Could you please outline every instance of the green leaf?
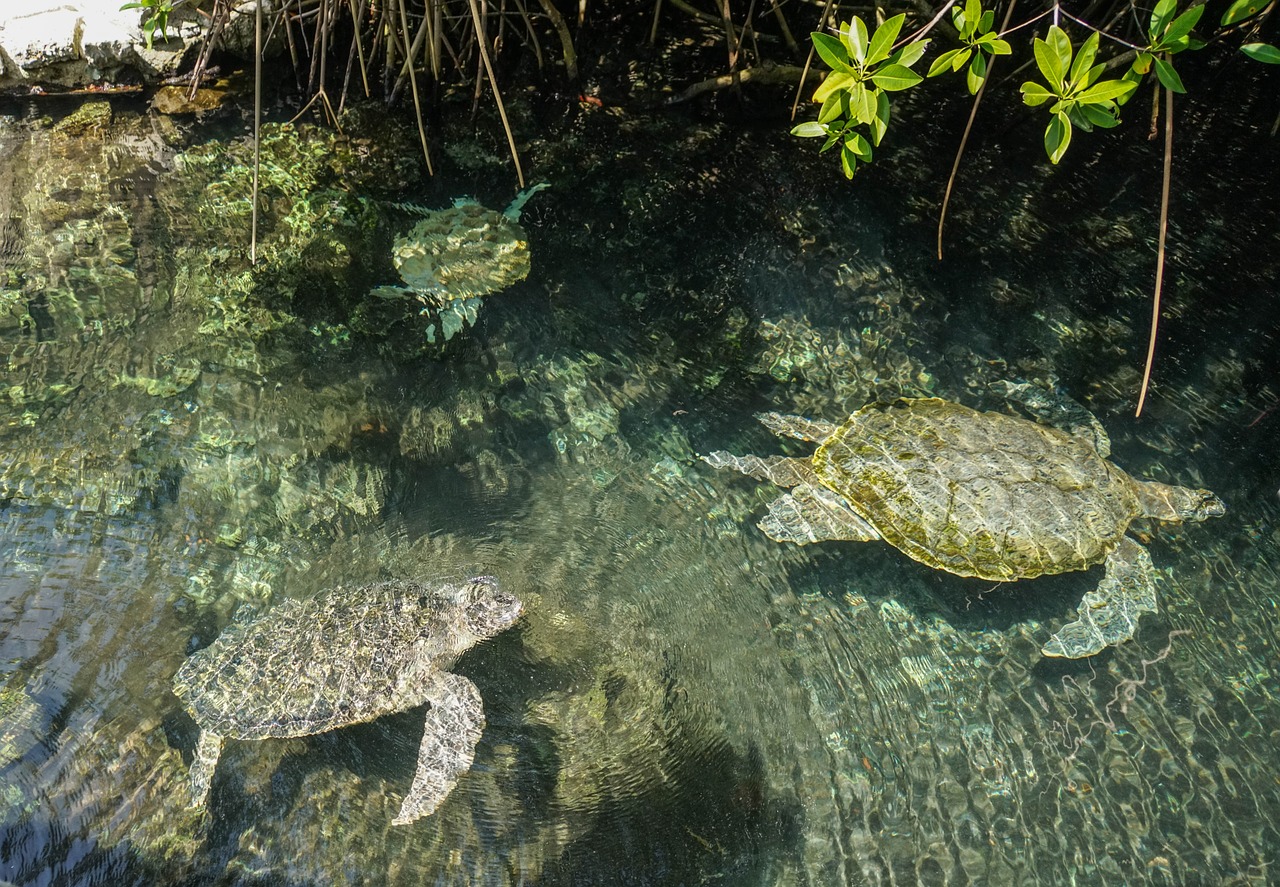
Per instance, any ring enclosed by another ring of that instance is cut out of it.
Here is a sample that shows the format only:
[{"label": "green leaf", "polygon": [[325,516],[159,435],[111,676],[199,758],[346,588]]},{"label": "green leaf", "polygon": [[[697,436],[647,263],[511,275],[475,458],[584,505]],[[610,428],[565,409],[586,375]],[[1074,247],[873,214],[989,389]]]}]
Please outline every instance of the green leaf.
[{"label": "green leaf", "polygon": [[977,31],[983,33],[991,32],[994,22],[994,10],[988,10],[983,13]]},{"label": "green leaf", "polygon": [[840,39],[848,50],[849,55],[855,64],[860,66],[865,64],[868,46],[868,36],[865,24],[860,17],[854,16],[840,32]]},{"label": "green leaf", "polygon": [[867,58],[867,65],[875,64],[886,59],[889,55],[905,20],[905,14],[899,14],[887,20],[878,28],[870,40]]},{"label": "green leaf", "polygon": [[1156,74],[1161,84],[1174,93],[1185,94],[1186,91],[1179,76],[1171,64],[1166,60],[1156,57],[1154,61]]},{"label": "green leaf", "polygon": [[1135,83],[1121,79],[1101,81],[1075,97],[1079,102],[1089,104],[1097,104],[1114,100],[1127,95],[1137,87]]},{"label": "green leaf", "polygon": [[1280,64],[1280,49],[1273,45],[1264,43],[1252,43],[1241,46],[1241,52],[1253,60],[1269,64]]},{"label": "green leaf", "polygon": [[871,76],[871,81],[884,90],[893,91],[903,90],[919,84],[923,79],[920,75],[906,67],[900,65],[887,65],[875,71]]},{"label": "green leaf", "polygon": [[1098,32],[1092,32],[1080,47],[1074,61],[1070,67],[1069,80],[1073,85],[1078,86],[1086,83],[1085,77],[1094,63],[1098,47],[1099,37]]},{"label": "green leaf", "polygon": [[[961,53],[970,52],[967,48],[960,48],[947,51],[938,56],[930,67],[927,76],[932,77],[939,75],[949,69],[955,70],[953,62]],[[958,64],[963,65],[963,61]]]},{"label": "green leaf", "polygon": [[850,72],[849,56],[844,46],[839,39],[821,32],[812,32],[811,36],[815,49],[824,62],[834,71]]},{"label": "green leaf", "polygon": [[1236,0],[1223,15],[1220,22],[1221,26],[1226,26],[1234,24],[1255,15],[1268,5],[1269,0]]},{"label": "green leaf", "polygon": [[1152,13],[1149,26],[1150,43],[1156,43],[1163,34],[1172,20],[1177,8],[1177,0],[1159,0]]},{"label": "green leaf", "polygon": [[805,138],[820,137],[828,134],[828,127],[821,123],[814,121],[808,121],[795,126],[791,131],[791,135],[798,137]]},{"label": "green leaf", "polygon": [[986,76],[987,66],[986,56],[981,53],[977,53],[974,57],[967,74],[966,81],[967,87],[971,95],[976,95],[982,84]]},{"label": "green leaf", "polygon": [[959,33],[962,40],[964,39],[967,32],[968,21],[963,10],[958,6],[952,7],[953,25]]},{"label": "green leaf", "polygon": [[845,139],[845,145],[850,148],[858,158],[865,162],[870,162],[872,159],[872,150],[870,145],[864,137],[858,133],[852,133]]},{"label": "green leaf", "polygon": [[1081,108],[1073,105],[1066,113],[1069,121],[1073,126],[1087,132],[1092,132],[1093,126],[1089,119],[1083,115]]},{"label": "green leaf", "polygon": [[1095,104],[1083,104],[1079,109],[1081,114],[1094,125],[1103,128],[1112,128],[1118,125],[1119,120],[1114,111],[1108,111],[1105,107]]},{"label": "green leaf", "polygon": [[1032,81],[1027,81],[1022,84],[1021,89],[1024,103],[1029,106],[1036,106],[1040,105],[1054,97],[1055,94],[1039,83]]},{"label": "green leaf", "polygon": [[995,39],[990,42],[989,48],[992,55],[1011,55],[1012,50],[1010,44],[1006,41],[1002,39]]},{"label": "green leaf", "polygon": [[914,42],[898,49],[887,60],[889,64],[899,64],[908,68],[914,65],[923,55],[928,45],[931,41],[926,39]]},{"label": "green leaf", "polygon": [[862,84],[857,84],[850,91],[850,108],[851,116],[856,119],[858,123],[869,125],[874,120],[875,112],[875,102],[874,87],[870,89]]},{"label": "green leaf", "polygon": [[847,179],[852,179],[856,170],[857,162],[856,156],[846,142],[841,147],[841,161],[844,174]]},{"label": "green leaf", "polygon": [[858,81],[851,74],[840,72],[833,72],[817,87],[811,100],[821,103],[825,102],[826,98],[834,92],[841,89],[846,89]]},{"label": "green leaf", "polygon": [[1204,11],[1205,6],[1201,4],[1190,8],[1177,17],[1162,36],[1163,41],[1167,43],[1179,41],[1186,37],[1198,22]]},{"label": "green leaf", "polygon": [[965,19],[971,30],[978,28],[983,13],[981,0],[966,0],[964,13]]},{"label": "green leaf", "polygon": [[1051,162],[1056,165],[1064,154],[1070,142],[1072,134],[1072,125],[1066,114],[1059,112],[1052,117],[1046,130],[1044,141],[1046,152]]},{"label": "green leaf", "polygon": [[817,119],[819,123],[829,123],[839,118],[849,116],[849,110],[848,91],[838,91],[828,96],[823,103]]},{"label": "green leaf", "polygon": [[1139,75],[1146,75],[1150,70],[1153,57],[1150,53],[1144,52],[1139,52],[1135,58],[1130,70]]},{"label": "green leaf", "polygon": [[876,90],[876,111],[875,118],[871,124],[870,128],[873,144],[878,146],[887,131],[890,117],[890,103],[887,93],[882,90]]},{"label": "green leaf", "polygon": [[[1049,32],[1049,41],[1034,38],[1034,53],[1037,65],[1051,87],[1058,92],[1062,91],[1064,78],[1069,64],[1071,51],[1069,42],[1062,30],[1052,25]],[[1061,51],[1062,41],[1067,41],[1065,56]]]}]

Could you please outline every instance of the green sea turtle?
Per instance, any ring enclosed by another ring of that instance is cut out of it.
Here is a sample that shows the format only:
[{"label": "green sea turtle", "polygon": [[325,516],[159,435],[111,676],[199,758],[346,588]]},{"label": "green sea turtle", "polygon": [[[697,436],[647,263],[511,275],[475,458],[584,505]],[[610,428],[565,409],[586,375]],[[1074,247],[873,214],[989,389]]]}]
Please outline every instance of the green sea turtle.
[{"label": "green sea turtle", "polygon": [[520,281],[527,276],[531,266],[526,233],[519,221],[523,206],[533,194],[549,186],[543,182],[520,192],[503,212],[488,209],[471,198],[458,198],[450,208],[430,209],[410,204],[395,204],[398,209],[420,216],[420,221],[394,241],[391,259],[406,287],[378,286],[372,293],[381,298],[415,297],[422,305],[421,314],[430,318],[426,331],[428,341],[434,342],[438,331],[447,341],[465,325],[474,325],[482,298]]},{"label": "green sea turtle", "polygon": [[414,780],[393,823],[408,823],[435,811],[470,765],[485,722],[480,694],[471,680],[447,671],[462,652],[509,627],[521,613],[520,601],[500,589],[494,578],[483,575],[460,584],[425,585],[406,581],[330,589],[308,600],[287,599],[257,619],[229,627],[211,645],[191,655],[178,670],[172,686],[201,729],[191,769],[192,807],[204,804],[224,738],[250,740],[311,735],[362,722],[429,703]]},{"label": "green sea turtle", "polygon": [[1103,562],[1106,572],[1098,587],[1086,594],[1076,620],[1062,627],[1042,649],[1047,656],[1081,658],[1132,637],[1139,614],[1155,610],[1154,568],[1145,548],[1125,533],[1133,518],[1148,517],[1166,521],[1198,521],[1225,513],[1223,503],[1211,492],[1134,479],[1107,459],[1110,445],[1098,424],[1076,435],[1002,413],[982,412],[934,397],[866,405],[841,425],[767,412],[757,418],[775,434],[819,443],[812,458],[738,456],[716,451],[702,458],[714,467],[727,467],[791,490],[774,500],[759,525],[771,539],[802,544],[826,540],[887,541],[919,562],[962,576],[1004,581],[1082,570]]}]

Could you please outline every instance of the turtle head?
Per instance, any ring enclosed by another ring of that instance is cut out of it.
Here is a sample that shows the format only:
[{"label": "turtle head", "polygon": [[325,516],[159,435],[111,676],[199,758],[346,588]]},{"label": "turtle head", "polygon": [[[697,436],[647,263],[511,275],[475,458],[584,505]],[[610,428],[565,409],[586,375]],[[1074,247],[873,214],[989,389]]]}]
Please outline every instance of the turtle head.
[{"label": "turtle head", "polygon": [[1188,521],[1197,522],[1226,514],[1225,504],[1209,490],[1168,485],[1155,482],[1141,482],[1136,485],[1144,516],[1166,521]]},{"label": "turtle head", "polygon": [[463,599],[467,627],[478,638],[487,638],[498,634],[517,620],[522,611],[522,604],[515,596],[502,590],[496,578],[489,576],[478,576],[467,581],[464,588]]}]

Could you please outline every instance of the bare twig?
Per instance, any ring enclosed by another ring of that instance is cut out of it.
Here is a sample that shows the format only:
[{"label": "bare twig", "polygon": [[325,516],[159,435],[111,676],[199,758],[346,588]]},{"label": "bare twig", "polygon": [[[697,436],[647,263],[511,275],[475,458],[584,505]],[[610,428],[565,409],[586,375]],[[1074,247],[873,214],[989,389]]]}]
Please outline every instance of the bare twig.
[{"label": "bare twig", "polygon": [[738,83],[755,82],[761,84],[790,84],[798,81],[805,75],[805,69],[799,66],[787,65],[773,65],[768,63],[695,83],[678,94],[667,99],[665,105],[678,104],[692,99],[702,94],[731,87]]}]

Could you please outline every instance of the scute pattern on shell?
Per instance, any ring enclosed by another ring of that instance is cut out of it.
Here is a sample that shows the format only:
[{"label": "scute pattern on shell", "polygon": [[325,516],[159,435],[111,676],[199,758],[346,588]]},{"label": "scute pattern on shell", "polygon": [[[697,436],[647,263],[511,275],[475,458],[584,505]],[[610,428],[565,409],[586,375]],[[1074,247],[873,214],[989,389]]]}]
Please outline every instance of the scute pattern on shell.
[{"label": "scute pattern on shell", "polygon": [[1130,477],[1102,457],[1085,441],[1061,431],[1001,413],[983,413],[955,403],[931,398],[870,405],[858,411],[817,450],[813,463],[816,474],[890,543],[922,563],[957,574],[993,580],[1010,580],[1083,569],[1102,561],[1121,539],[1130,521],[1141,512]]},{"label": "scute pattern on shell", "polygon": [[247,739],[307,735],[343,725],[360,723],[403,709],[390,702],[400,695],[393,691],[406,673],[422,674],[447,668],[461,651],[475,641],[464,632],[464,607],[439,589],[408,582],[391,582],[371,586],[334,588],[306,601],[287,599],[253,622],[229,626],[212,644],[189,657],[175,676],[174,688],[202,728],[230,738]]},{"label": "scute pattern on shell", "polygon": [[463,202],[452,207],[430,212],[394,243],[392,260],[406,285],[439,305],[452,300],[476,298],[498,291],[524,279],[529,274],[530,262],[526,231],[510,217],[473,202]]}]

